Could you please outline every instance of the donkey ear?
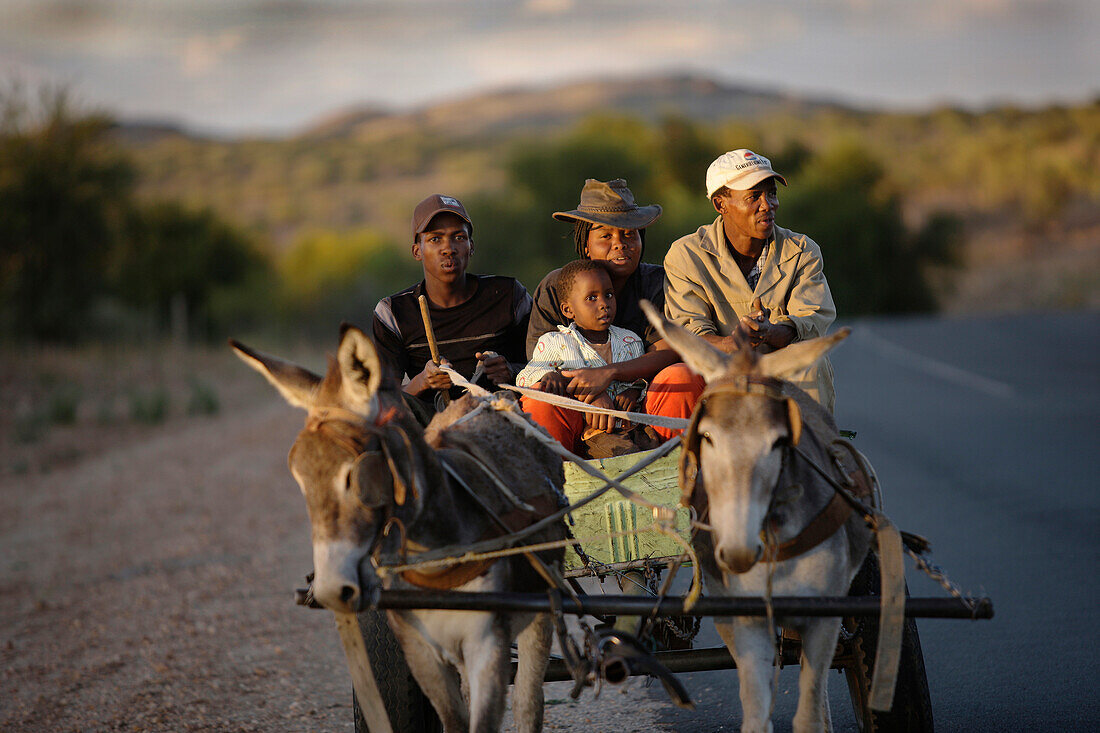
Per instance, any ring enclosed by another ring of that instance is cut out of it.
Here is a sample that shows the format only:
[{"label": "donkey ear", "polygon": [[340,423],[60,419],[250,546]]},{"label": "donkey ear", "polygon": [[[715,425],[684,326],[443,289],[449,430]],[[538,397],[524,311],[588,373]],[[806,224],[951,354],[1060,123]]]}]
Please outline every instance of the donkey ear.
[{"label": "donkey ear", "polygon": [[230,339],[229,344],[241,360],[265,377],[291,405],[308,410],[313,406],[315,388],[321,381],[321,377],[300,366],[251,349],[234,339]]},{"label": "donkey ear", "polygon": [[702,376],[707,382],[727,374],[730,356],[717,349],[700,337],[664,319],[648,300],[641,300],[640,304],[647,317],[661,335],[689,366],[694,371]]},{"label": "donkey ear", "polygon": [[341,340],[337,356],[337,360],[341,373],[343,394],[352,404],[348,406],[366,414],[373,398],[376,394],[382,378],[382,365],[371,340],[357,327],[343,323]]},{"label": "donkey ear", "polygon": [[846,327],[829,336],[794,343],[775,352],[763,355],[758,359],[759,371],[767,376],[783,378],[807,368],[833,348],[850,334],[851,329]]}]

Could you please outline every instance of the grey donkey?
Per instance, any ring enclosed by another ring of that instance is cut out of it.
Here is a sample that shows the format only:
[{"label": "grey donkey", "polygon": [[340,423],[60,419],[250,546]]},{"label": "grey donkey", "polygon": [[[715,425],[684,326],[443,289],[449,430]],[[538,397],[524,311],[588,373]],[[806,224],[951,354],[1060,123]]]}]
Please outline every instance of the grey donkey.
[{"label": "grey donkey", "polygon": [[[831,336],[796,343],[770,354],[758,354],[745,343],[731,355],[720,351],[701,338],[665,320],[646,302],[647,315],[671,346],[707,383],[685,435],[681,468],[682,504],[694,506],[713,531],[697,533],[695,543],[710,593],[733,596],[845,596],[870,546],[871,533],[859,515],[841,506],[831,527],[818,533],[817,544],[785,559],[781,549],[808,545],[802,530],[819,516],[829,516],[836,493],[832,487],[791,450],[794,445],[820,465],[833,465],[828,448],[838,435],[831,415],[808,395],[782,379],[806,369],[848,335],[846,329]],[[735,659],[739,675],[743,733],[772,731],[774,637],[765,618],[744,616],[715,619],[717,629]],[[799,699],[793,727],[798,732],[831,730],[826,683],[842,621],[836,617],[778,618],[783,627],[797,630],[802,640]]]},{"label": "grey donkey", "polygon": [[[269,380],[288,402],[307,411],[306,425],[290,449],[289,468],[305,496],[311,523],[315,576],[312,589],[318,602],[339,613],[355,612],[374,588],[431,588],[467,591],[544,591],[560,565],[562,550],[543,551],[539,562],[522,556],[407,571],[381,578],[375,567],[380,557],[399,557],[436,548],[460,547],[529,525],[559,507],[564,479],[561,460],[491,406],[488,400],[466,396],[452,404],[423,431],[403,403],[399,386],[385,377],[371,340],[359,328],[344,326],[337,355],[323,378],[301,367],[231,342],[239,357]],[[501,726],[510,671],[511,644],[518,639],[519,666],[514,685],[513,711],[518,731],[540,731],[544,704],[542,686],[551,640],[551,624],[547,614],[426,610],[388,611],[386,615],[416,680],[431,701],[447,731],[496,731]],[[566,527],[559,523],[528,541],[563,539]]]}]

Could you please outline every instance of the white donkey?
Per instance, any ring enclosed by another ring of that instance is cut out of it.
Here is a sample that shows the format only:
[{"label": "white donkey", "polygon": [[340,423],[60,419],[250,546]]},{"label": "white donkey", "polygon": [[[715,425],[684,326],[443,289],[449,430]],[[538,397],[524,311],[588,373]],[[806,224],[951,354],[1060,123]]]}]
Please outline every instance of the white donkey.
[{"label": "white donkey", "polygon": [[[347,614],[359,610],[361,598],[381,583],[372,560],[443,547],[462,546],[505,533],[503,526],[515,530],[555,511],[564,479],[561,460],[501,415],[469,396],[450,405],[424,432],[404,407],[398,386],[384,379],[373,344],[358,328],[344,326],[337,357],[323,379],[305,369],[231,342],[239,357],[266,377],[291,404],[308,411],[306,423],[289,454],[289,467],[305,496],[311,521],[315,571],[314,598],[331,610]],[[387,611],[388,618],[412,672],[448,731],[496,731],[501,725],[510,670],[510,644],[518,637],[520,661],[514,688],[513,710],[518,731],[540,731],[544,706],[542,686],[552,633],[548,615],[457,611]],[[451,589],[466,591],[540,591],[547,584],[526,558],[456,564],[444,569],[409,570],[386,581],[388,587]],[[560,523],[532,541],[564,538],[564,524]],[[545,554],[551,567],[560,563],[561,550]]]},{"label": "white donkey", "polygon": [[[806,369],[847,335],[847,329],[829,337],[796,343],[774,353],[759,355],[746,345],[731,355],[721,352],[702,339],[666,321],[649,306],[647,315],[685,362],[708,382],[684,437],[681,470],[683,503],[693,505],[713,532],[698,532],[695,543],[710,593],[735,596],[829,596],[845,596],[869,548],[870,530],[826,482],[807,463],[807,457],[823,467],[833,466],[827,447],[838,436],[831,416],[812,399],[782,378]],[[744,733],[772,731],[770,716],[773,699],[774,638],[764,617],[715,618],[716,626],[737,664]],[[798,705],[793,724],[795,732],[831,730],[826,683],[842,620],[832,617],[776,619],[783,627],[796,630],[803,640]]]}]

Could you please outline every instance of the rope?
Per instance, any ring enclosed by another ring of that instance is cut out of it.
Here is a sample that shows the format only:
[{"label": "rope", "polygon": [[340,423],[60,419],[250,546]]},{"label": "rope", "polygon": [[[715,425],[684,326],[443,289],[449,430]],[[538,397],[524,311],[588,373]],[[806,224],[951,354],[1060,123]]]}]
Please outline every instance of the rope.
[{"label": "rope", "polygon": [[[472,552],[486,552],[506,547],[517,541],[543,530],[564,518],[568,514],[598,498],[612,488],[608,482],[604,487],[526,528],[510,534],[460,547],[444,547],[424,553],[421,557],[425,560],[452,557],[457,551]],[[620,475],[620,479],[625,479],[667,454],[679,444],[679,436],[665,443],[648,456]]]},{"label": "rope", "polygon": [[[568,538],[561,540],[550,541],[479,553],[467,552],[461,555],[424,560],[397,565],[378,565],[377,572],[380,577],[401,573],[410,570],[448,566],[456,564],[503,558],[533,552],[539,552],[582,544],[582,538]],[[649,526],[633,530],[626,530],[585,537],[583,542],[597,542],[650,531],[662,531],[660,524],[656,522]],[[673,536],[683,543],[683,539],[673,530]]]},{"label": "rope", "polygon": [[570,397],[564,397],[541,391],[506,384],[500,386],[529,398],[583,412],[612,415],[631,422],[672,429],[686,429],[690,423],[689,419],[651,415],[644,413],[623,411],[610,408],[604,408],[588,404]]},{"label": "rope", "polygon": [[777,547],[776,537],[770,522],[765,522],[765,530],[767,543],[766,556],[765,560],[767,567],[765,593],[764,597],[766,613],[767,628],[773,649],[773,674],[771,682],[769,709],[767,719],[771,720],[774,709],[779,683],[779,675],[782,664],[782,658],[777,643],[776,622],[773,604],[773,579],[777,566],[775,547]]},{"label": "rope", "polygon": [[[514,402],[494,398],[493,394],[467,380],[449,367],[441,365],[440,369],[448,373],[455,385],[466,389],[475,396],[487,398],[489,406],[496,410],[530,436],[551,450],[576,464],[581,470],[613,487],[625,498],[651,510],[658,521],[673,521],[676,511],[648,500],[624,486],[618,480],[610,478],[581,458],[566,449],[556,440],[532,425],[529,420],[516,414],[518,408]],[[562,402],[567,406],[583,411],[610,414],[632,420],[637,417],[639,422],[677,429],[687,428],[690,421],[680,418],[670,418],[594,407],[570,398],[562,398],[542,392],[506,385],[501,385],[519,393],[556,404]],[[665,445],[674,441],[670,440]]]},{"label": "rope", "polygon": [[[608,477],[515,414],[515,403],[503,403],[490,392],[466,379],[449,367],[441,366],[455,385],[465,388],[475,396],[488,399],[488,404],[533,437],[595,478],[606,482],[602,488],[522,531],[477,544],[506,544],[538,531],[614,488],[624,497],[651,510],[656,520],[650,527],[589,538],[585,541],[596,541],[630,535],[645,531],[659,531],[683,547],[693,566],[692,588],[684,604],[689,610],[701,594],[701,570],[693,549],[671,525],[675,515],[673,510],[649,501],[622,485],[620,481]],[[674,429],[688,429],[690,420],[596,407],[575,399],[511,385],[500,386],[530,398],[584,412],[610,415],[638,423]],[[545,549],[582,545],[576,538],[549,543],[480,552],[469,551],[458,557],[438,557],[403,566],[381,566],[379,572],[398,572],[407,568],[434,566],[507,556]],[[976,613],[977,604],[963,593],[947,576],[944,570],[907,546],[905,550],[913,559],[917,568],[939,583],[946,591]],[[808,455],[796,447],[798,454],[867,520],[876,512],[855,498]],[[678,437],[666,442],[650,456],[619,476],[625,479],[671,451],[680,442]],[[858,451],[852,450],[858,465],[867,474],[880,507],[882,502],[878,479],[868,462]],[[771,582],[775,563],[770,561],[766,599],[769,625],[774,634],[774,618],[771,605]],[[690,524],[693,531],[714,531],[710,525],[693,518]],[[474,412],[479,412],[486,406],[484,402]],[[472,412],[460,419],[472,418]]]}]

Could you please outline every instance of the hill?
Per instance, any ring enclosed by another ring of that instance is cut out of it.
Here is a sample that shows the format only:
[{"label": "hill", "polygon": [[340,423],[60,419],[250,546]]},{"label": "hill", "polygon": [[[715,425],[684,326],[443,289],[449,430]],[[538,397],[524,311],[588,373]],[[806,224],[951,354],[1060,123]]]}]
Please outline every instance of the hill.
[{"label": "hill", "polygon": [[[142,194],[212,209],[262,235],[280,251],[314,230],[348,233],[369,229],[388,239],[398,256],[406,253],[408,211],[426,193],[444,191],[474,201],[516,197],[515,176],[562,175],[562,162],[539,154],[560,148],[576,158],[566,168],[578,171],[550,200],[539,199],[530,210],[548,212],[571,205],[583,177],[627,175],[639,197],[661,202],[667,211],[646,258],[659,261],[664,247],[696,217],[707,215],[697,193],[707,164],[718,152],[736,147],[755,147],[794,171],[807,157],[844,145],[856,145],[882,164],[891,194],[900,198],[907,220],[917,227],[938,213],[951,213],[962,222],[961,273],[941,280],[940,306],[959,311],[1038,307],[1100,307],[1100,121],[1100,102],[1030,110],[1006,107],[976,113],[944,108],[915,113],[859,112],[838,104],[729,85],[692,75],[666,75],[645,79],[592,80],[545,88],[500,90],[398,112],[369,107],[335,112],[287,138],[204,140],[166,125],[120,126],[117,138],[138,164]],[[826,251],[844,242],[821,242]]]},{"label": "hill", "polygon": [[519,88],[503,89],[440,102],[406,113],[386,113],[372,107],[346,110],[307,127],[298,137],[305,140],[341,138],[362,143],[377,142],[400,135],[410,129],[460,139],[545,132],[564,129],[593,114],[610,110],[654,123],[670,113],[703,122],[735,117],[756,119],[777,114],[803,115],[825,109],[843,109],[840,105],[740,86],[733,86],[700,76],[681,74],[641,78],[587,80],[541,88]]}]

